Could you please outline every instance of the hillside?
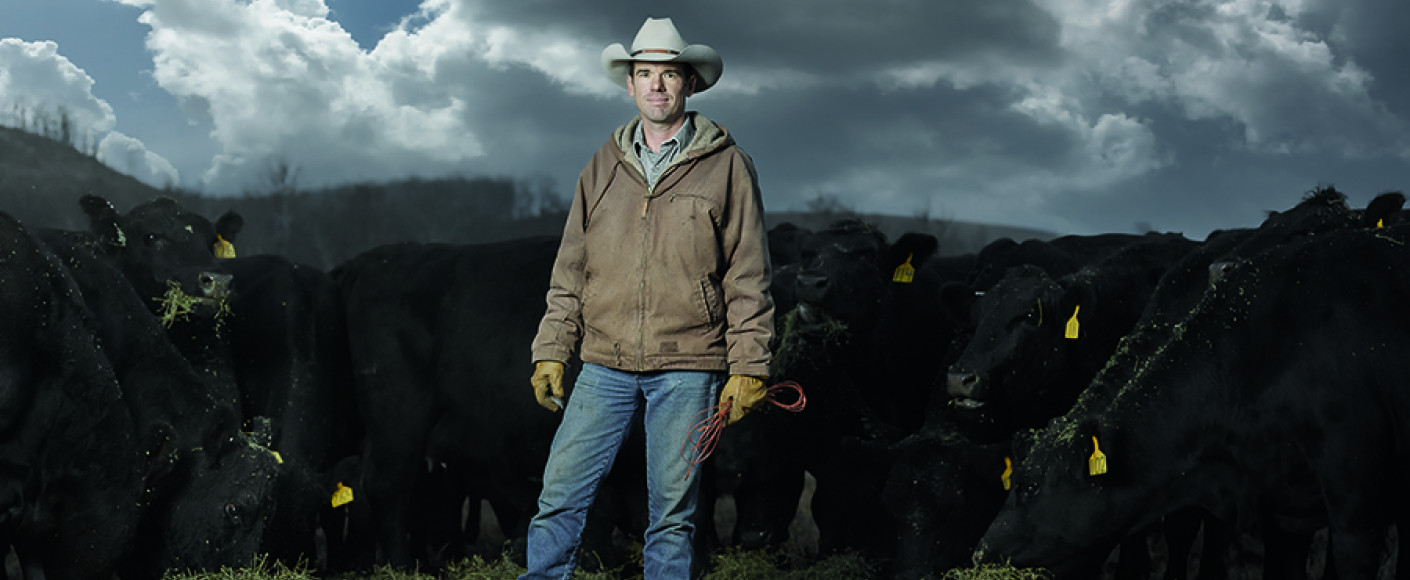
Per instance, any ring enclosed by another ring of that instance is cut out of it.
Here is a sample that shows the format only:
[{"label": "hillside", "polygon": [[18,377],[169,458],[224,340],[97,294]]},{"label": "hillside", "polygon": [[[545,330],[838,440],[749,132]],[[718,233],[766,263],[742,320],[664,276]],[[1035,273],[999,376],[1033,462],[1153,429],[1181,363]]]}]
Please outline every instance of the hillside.
[{"label": "hillside", "polygon": [[[562,200],[552,200],[553,194],[529,189],[510,180],[490,178],[422,180],[348,185],[315,192],[293,191],[233,197],[209,197],[183,191],[155,189],[116,171],[62,143],[15,129],[0,127],[0,208],[28,225],[72,229],[87,228],[87,221],[77,204],[83,194],[103,195],[121,211],[160,195],[170,196],[212,220],[228,210],[241,213],[247,225],[235,243],[240,254],[279,253],[299,262],[329,268],[376,245],[404,241],[458,243],[475,243],[537,235],[558,235],[563,224]],[[909,231],[930,233],[940,239],[942,254],[970,253],[998,237],[1051,239],[1052,233],[997,225],[866,214],[781,212],[765,216],[770,227],[786,221],[815,231],[842,217],[858,217],[874,224],[892,240]]]}]

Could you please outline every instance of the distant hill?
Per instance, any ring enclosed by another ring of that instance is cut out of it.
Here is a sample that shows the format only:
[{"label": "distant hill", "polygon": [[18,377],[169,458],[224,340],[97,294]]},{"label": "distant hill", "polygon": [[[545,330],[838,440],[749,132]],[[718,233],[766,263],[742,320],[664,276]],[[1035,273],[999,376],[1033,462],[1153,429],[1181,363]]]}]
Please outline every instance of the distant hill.
[{"label": "distant hill", "polygon": [[0,126],[0,208],[26,224],[70,229],[87,227],[87,220],[78,207],[77,199],[84,194],[96,194],[106,197],[122,210],[164,193],[112,169],[66,144],[17,129]]},{"label": "distant hill", "polygon": [[[306,264],[328,268],[377,245],[403,241],[458,243],[475,243],[538,235],[559,235],[563,223],[562,200],[544,200],[548,194],[502,178],[462,178],[355,184],[315,191],[287,191],[231,197],[205,196],[181,190],[159,190],[113,170],[66,144],[16,129],[0,127],[0,208],[31,226],[83,229],[88,223],[77,201],[84,194],[102,195],[122,211],[158,196],[171,196],[192,210],[213,219],[227,211],[238,211],[245,219],[245,228],[236,241],[237,252],[245,254],[276,253]],[[928,232],[941,240],[941,254],[969,253],[1000,237],[1051,239],[1053,233],[996,225],[833,211],[813,213],[787,212],[766,215],[770,227],[786,221],[816,231],[843,217],[858,217],[879,227],[892,241],[905,232]]]}]

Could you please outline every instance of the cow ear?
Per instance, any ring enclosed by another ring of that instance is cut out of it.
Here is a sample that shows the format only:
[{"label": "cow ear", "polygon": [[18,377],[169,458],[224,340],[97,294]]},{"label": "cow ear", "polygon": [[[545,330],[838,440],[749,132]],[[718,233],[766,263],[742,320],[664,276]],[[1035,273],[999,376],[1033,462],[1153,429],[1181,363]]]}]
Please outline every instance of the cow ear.
[{"label": "cow ear", "polygon": [[227,212],[217,219],[215,226],[216,232],[224,239],[230,242],[234,242],[236,237],[243,228],[244,223],[241,215],[232,210]]},{"label": "cow ear", "polygon": [[1367,206],[1363,213],[1361,226],[1370,228],[1383,227],[1394,222],[1403,207],[1406,200],[1405,195],[1399,192],[1387,192],[1376,196]]},{"label": "cow ear", "polygon": [[887,255],[887,271],[891,270],[907,261],[908,256],[912,265],[918,265],[935,255],[938,249],[938,239],[933,235],[918,233],[905,233],[897,241],[888,248]]},{"label": "cow ear", "polygon": [[108,245],[121,247],[126,245],[125,235],[119,224],[119,216],[116,209],[109,201],[102,197],[94,195],[83,195],[79,201],[81,207],[90,220],[90,230]]}]

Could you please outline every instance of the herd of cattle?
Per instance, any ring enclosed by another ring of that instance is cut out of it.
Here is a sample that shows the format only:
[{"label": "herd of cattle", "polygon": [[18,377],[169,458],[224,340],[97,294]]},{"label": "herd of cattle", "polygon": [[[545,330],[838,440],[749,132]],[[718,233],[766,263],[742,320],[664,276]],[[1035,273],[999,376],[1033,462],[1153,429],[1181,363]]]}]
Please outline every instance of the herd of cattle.
[{"label": "herd of cattle", "polygon": [[[1266,578],[1306,577],[1314,531],[1329,529],[1330,558],[1321,577],[1372,578],[1407,547],[1405,483],[1410,474],[1410,324],[1410,233],[1400,193],[1384,193],[1359,210],[1328,186],[1252,228],[1218,231],[1197,242],[1176,234],[1066,236],[1047,241],[996,241],[974,255],[942,256],[935,237],[909,233],[893,241],[861,221],[844,220],[818,232],[783,224],[769,231],[777,330],[772,381],[800,382],[810,402],[802,414],[767,407],[726,430],[706,470],[702,514],[728,494],[737,511],[729,542],[747,548],[780,547],[787,538],[807,473],[817,481],[811,505],[822,554],[857,550],[893,578],[931,578],[984,561],[1047,569],[1060,578],[1124,578],[1150,578],[1152,544],[1165,543],[1167,578],[1222,578],[1254,556]],[[405,243],[374,248],[327,272],[273,256],[227,257],[244,223],[231,212],[212,222],[162,197],[121,214],[104,199],[88,195],[79,204],[92,221],[89,231],[30,229],[0,212],[0,535],[30,578],[159,578],[165,571],[247,566],[261,552],[284,562],[314,562],[331,571],[423,565],[463,556],[475,543],[483,499],[517,550],[534,510],[549,442],[560,416],[540,409],[528,390],[529,350],[558,240],[537,238],[469,246]],[[589,516],[584,563],[613,567],[628,561],[620,537],[645,529],[644,461],[629,449],[617,462]],[[700,518],[700,550],[719,549],[714,518]]]}]

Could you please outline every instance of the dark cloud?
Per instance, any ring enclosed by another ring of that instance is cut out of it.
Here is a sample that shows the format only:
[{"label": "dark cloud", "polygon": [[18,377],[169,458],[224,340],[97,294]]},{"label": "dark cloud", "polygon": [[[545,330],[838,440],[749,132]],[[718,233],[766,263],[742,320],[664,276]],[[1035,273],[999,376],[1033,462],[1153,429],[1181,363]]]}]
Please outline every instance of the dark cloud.
[{"label": "dark cloud", "polygon": [[[401,29],[396,22],[417,10],[414,0],[380,3],[375,9],[347,0],[325,0],[332,20],[293,21],[268,10],[273,4],[214,0],[210,12],[170,11],[169,0],[117,0],[155,14],[147,46],[166,100],[185,104],[140,138],[159,154],[169,151],[185,176],[205,172],[187,153],[221,154],[223,170],[259,164],[261,155],[295,158],[309,183],[409,175],[490,174],[551,181],[565,197],[589,154],[635,112],[625,94],[602,76],[597,57],[608,42],[629,43],[645,17],[672,17],[687,41],[715,46],[727,65],[719,86],[691,99],[691,107],[726,125],[756,160],[770,209],[797,209],[821,194],[858,209],[903,215],[917,213],[1070,232],[1131,231],[1146,226],[1202,237],[1209,229],[1255,225],[1266,211],[1291,207],[1310,187],[1333,183],[1360,203],[1410,174],[1410,76],[1398,62],[1410,47],[1397,25],[1410,15],[1410,4],[1385,0],[1295,2],[1006,0],[983,2],[796,0],[762,3],[744,0],[703,3],[448,0],[420,5],[428,10]],[[220,39],[205,33],[216,15],[245,22],[246,37]],[[172,126],[193,119],[199,142],[182,148]],[[283,0],[304,15],[318,15],[319,0]],[[118,118],[131,108],[117,100]]]}]

